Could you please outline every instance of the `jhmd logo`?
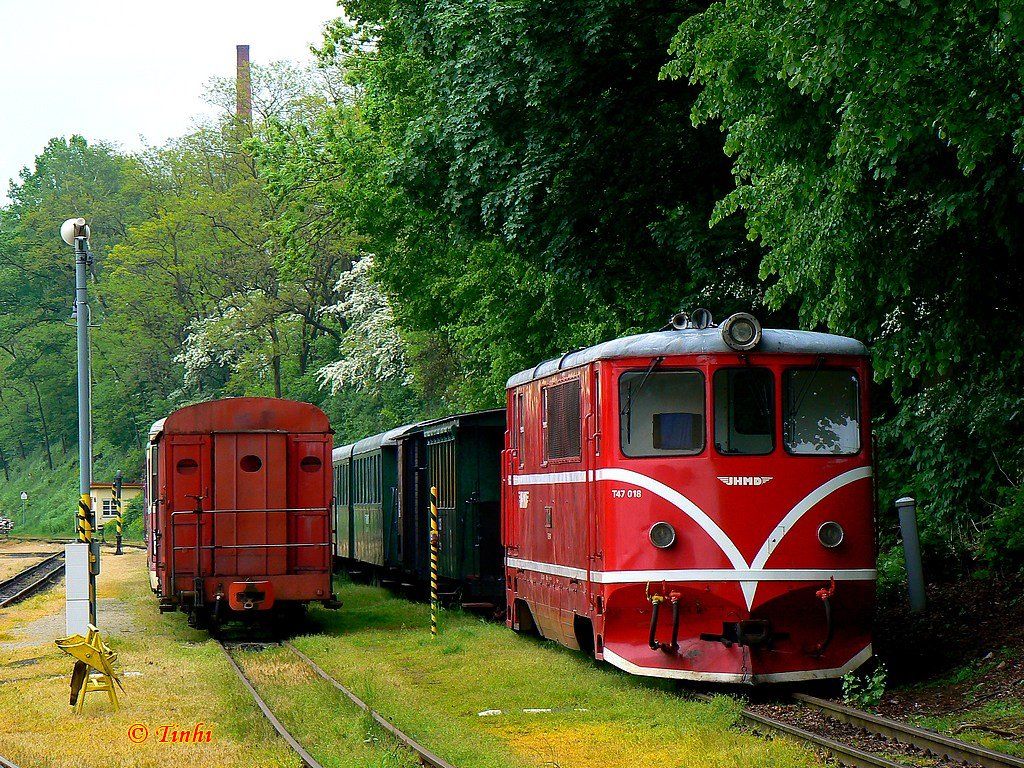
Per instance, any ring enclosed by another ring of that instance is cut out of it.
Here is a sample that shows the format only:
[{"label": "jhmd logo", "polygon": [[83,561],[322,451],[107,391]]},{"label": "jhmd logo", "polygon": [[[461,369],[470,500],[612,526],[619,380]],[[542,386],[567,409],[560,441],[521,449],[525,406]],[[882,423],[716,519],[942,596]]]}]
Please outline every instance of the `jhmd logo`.
[{"label": "jhmd logo", "polygon": [[729,486],[758,486],[765,485],[774,478],[771,476],[719,476],[718,479],[723,483]]}]

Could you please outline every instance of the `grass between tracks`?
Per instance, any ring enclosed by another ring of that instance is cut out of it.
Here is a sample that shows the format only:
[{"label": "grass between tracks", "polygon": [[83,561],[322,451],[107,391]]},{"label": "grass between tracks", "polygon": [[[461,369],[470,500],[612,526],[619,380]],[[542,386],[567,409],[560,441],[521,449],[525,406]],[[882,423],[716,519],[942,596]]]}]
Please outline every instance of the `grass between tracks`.
[{"label": "grass between tracks", "polygon": [[[297,638],[293,643],[342,683],[416,739],[460,768],[511,768],[515,766],[557,766],[561,768],[647,768],[763,766],[807,766],[817,764],[812,750],[784,740],[766,741],[734,728],[740,707],[736,701],[720,696],[712,704],[684,700],[666,685],[629,676],[550,643],[519,637],[503,626],[459,612],[444,612],[438,639],[430,639],[426,606],[395,599],[381,589],[342,583],[339,590],[344,607],[336,613],[315,609],[312,615],[320,633]],[[295,685],[296,665],[286,648],[246,655],[246,665],[267,694],[271,678],[278,693]],[[307,697],[300,716],[312,732],[350,705],[333,691],[327,699]],[[552,712],[526,712],[530,709],[548,709]],[[501,714],[479,715],[497,709]]]},{"label": "grass between tracks", "polygon": [[[24,768],[78,768],[84,765],[102,765],[111,768],[165,768],[169,765],[200,768],[296,768],[298,762],[256,708],[213,641],[186,626],[183,615],[160,615],[148,586],[144,551],[130,550],[122,558],[104,554],[99,582],[100,627],[108,631],[125,673],[121,711],[113,712],[102,694],[89,694],[83,715],[75,715],[67,703],[72,659],[56,649],[52,640],[64,634],[62,585],[0,612],[0,754]],[[197,726],[212,733],[209,744],[160,742],[160,726],[192,731]],[[134,744],[127,735],[132,724],[143,724],[150,733],[144,743]]]},{"label": "grass between tracks", "polygon": [[[16,540],[0,541],[0,581],[8,579],[45,559],[50,554],[60,551],[58,546],[43,542]],[[12,554],[38,554],[38,556],[28,557],[13,557]]]},{"label": "grass between tracks", "polygon": [[[813,766],[817,760],[809,749],[781,740],[768,742],[733,728],[740,706],[726,697],[709,704],[686,701],[655,683],[633,678],[548,643],[518,637],[502,626],[454,611],[443,614],[441,637],[429,639],[426,607],[389,597],[383,590],[346,584],[340,590],[345,606],[339,611],[312,610],[312,622],[319,632],[297,638],[294,644],[403,729],[460,768],[521,768],[527,766],[646,768],[761,766]],[[258,711],[213,640],[187,627],[181,614],[160,615],[148,587],[143,551],[131,550],[123,557],[105,556],[100,581],[100,622],[119,655],[127,691],[116,714],[98,694],[91,694],[84,715],[75,715],[66,703],[71,661],[54,647],[53,640],[63,634],[63,589],[59,587],[0,613],[0,754],[27,768],[67,768],[96,764],[117,768],[212,767],[296,768],[298,761]],[[327,768],[406,768],[416,761],[327,683],[319,679],[285,647],[255,651],[236,650],[234,654],[272,708],[295,735]],[[209,744],[160,741],[161,726],[189,732],[197,725],[212,733]],[[135,744],[127,736],[133,724],[145,725],[150,737]],[[524,713],[529,708],[552,708],[553,712]],[[479,717],[484,710],[502,710],[501,714]]]}]

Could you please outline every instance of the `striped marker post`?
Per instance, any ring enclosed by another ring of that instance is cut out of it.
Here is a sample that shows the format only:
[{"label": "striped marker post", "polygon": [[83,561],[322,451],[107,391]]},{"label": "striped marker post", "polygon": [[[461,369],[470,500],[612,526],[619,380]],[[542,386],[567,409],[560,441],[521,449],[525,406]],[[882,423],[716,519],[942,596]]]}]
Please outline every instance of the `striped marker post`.
[{"label": "striped marker post", "polygon": [[113,489],[115,510],[116,514],[116,546],[115,555],[122,555],[123,514],[122,505],[122,484],[123,480],[122,473],[119,469],[116,474]]},{"label": "striped marker post", "polygon": [[78,501],[77,529],[79,541],[89,546],[89,567],[88,571],[89,593],[89,622],[95,626],[97,622],[96,577],[96,567],[94,550],[92,546],[93,538],[93,530],[91,510],[91,498],[89,493],[82,493]]},{"label": "striped marker post", "polygon": [[431,595],[431,637],[437,637],[437,617],[439,605],[439,587],[438,564],[439,542],[438,507],[438,489],[432,486],[430,490],[430,573]]}]

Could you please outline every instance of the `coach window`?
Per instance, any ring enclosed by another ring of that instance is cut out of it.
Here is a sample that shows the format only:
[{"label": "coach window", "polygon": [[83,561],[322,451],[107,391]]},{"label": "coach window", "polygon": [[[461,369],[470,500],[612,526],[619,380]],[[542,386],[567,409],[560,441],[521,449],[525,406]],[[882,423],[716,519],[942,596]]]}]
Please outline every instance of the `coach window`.
[{"label": "coach window", "polygon": [[787,451],[800,455],[853,455],[860,451],[859,385],[856,373],[848,369],[824,369],[816,368],[786,370],[784,377],[784,438]]},{"label": "coach window", "polygon": [[753,367],[720,369],[715,372],[713,380],[715,446],[720,453],[731,455],[764,455],[772,452],[774,448],[775,419],[774,410],[774,377],[769,369]]},{"label": "coach window", "polygon": [[543,429],[544,433],[545,460],[566,460],[579,459],[581,455],[582,434],[581,411],[581,385],[578,377],[543,389],[544,415]]},{"label": "coach window", "polygon": [[650,369],[626,372],[619,379],[620,444],[624,455],[631,457],[673,455],[693,455],[702,452],[704,444],[705,404],[705,387],[703,374],[694,370],[655,371]]}]

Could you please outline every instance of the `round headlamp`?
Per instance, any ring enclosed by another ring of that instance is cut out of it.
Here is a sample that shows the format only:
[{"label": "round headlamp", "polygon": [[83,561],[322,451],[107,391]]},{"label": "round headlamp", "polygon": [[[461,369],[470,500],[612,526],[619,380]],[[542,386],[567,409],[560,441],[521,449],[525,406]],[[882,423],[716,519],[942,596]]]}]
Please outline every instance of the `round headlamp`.
[{"label": "round headlamp", "polygon": [[738,351],[748,351],[753,349],[761,342],[762,328],[757,319],[750,314],[741,312],[732,315],[722,324],[721,329],[722,338],[729,347]]},{"label": "round headlamp", "polygon": [[819,542],[825,547],[831,549],[838,547],[842,542],[844,538],[844,530],[839,523],[832,521],[823,522],[819,528],[817,534]]},{"label": "round headlamp", "polygon": [[676,531],[668,522],[657,522],[651,528],[649,532],[649,537],[652,544],[657,548],[664,549],[672,546],[676,539]]}]

